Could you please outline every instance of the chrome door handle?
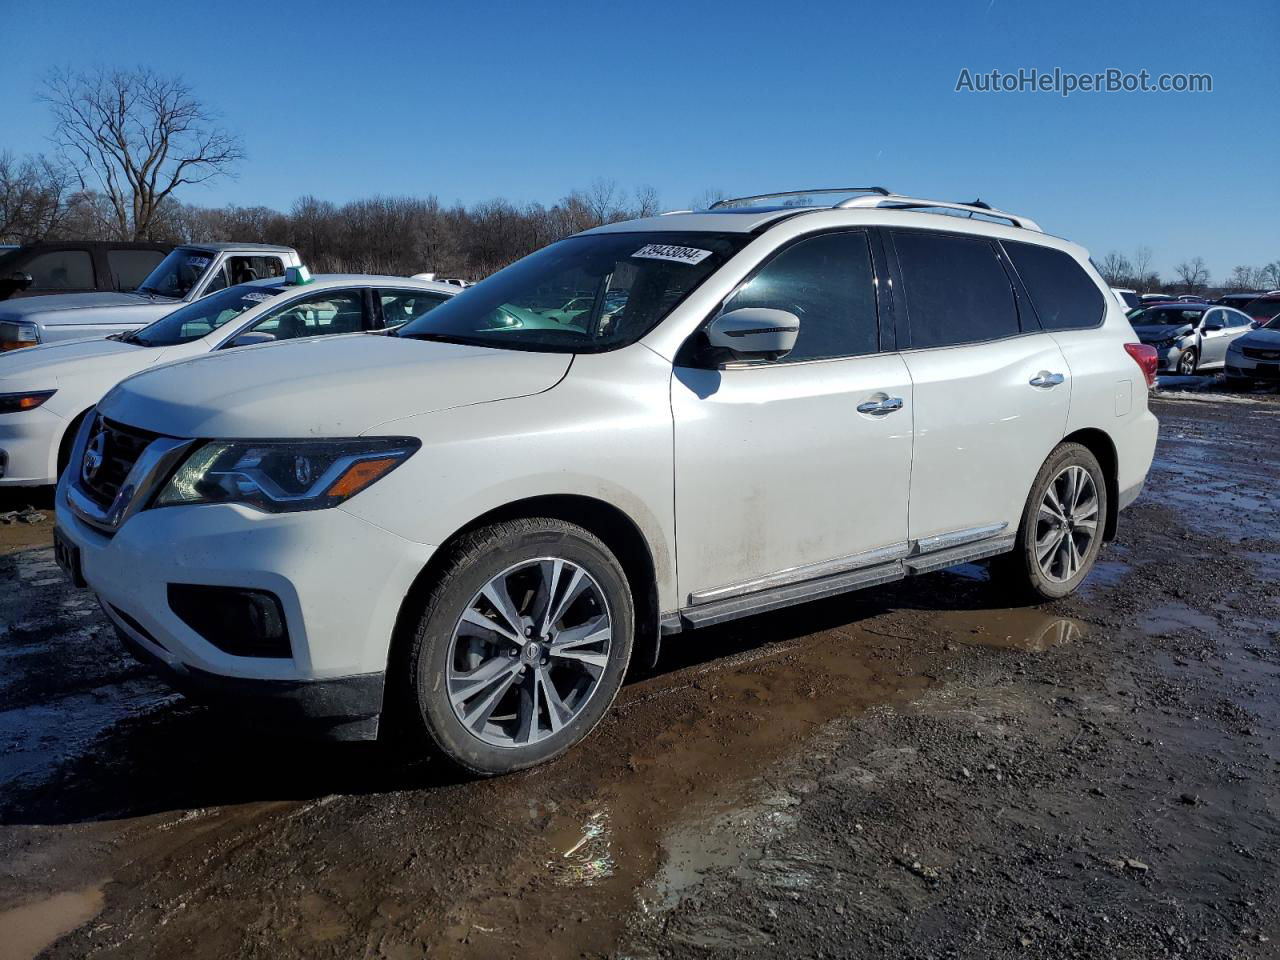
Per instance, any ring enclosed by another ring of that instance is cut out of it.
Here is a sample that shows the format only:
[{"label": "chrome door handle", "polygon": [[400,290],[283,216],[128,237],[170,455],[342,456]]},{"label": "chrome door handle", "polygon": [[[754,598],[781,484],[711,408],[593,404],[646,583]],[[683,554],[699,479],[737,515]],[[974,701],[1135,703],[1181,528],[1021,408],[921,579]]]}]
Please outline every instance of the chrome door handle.
[{"label": "chrome door handle", "polygon": [[1051,373],[1047,371],[1042,371],[1029,381],[1029,385],[1040,388],[1047,388],[1062,384],[1065,380],[1065,376],[1060,373]]},{"label": "chrome door handle", "polygon": [[860,413],[872,415],[883,415],[902,409],[903,405],[903,398],[887,396],[881,393],[878,398],[869,400],[858,405],[856,409]]}]

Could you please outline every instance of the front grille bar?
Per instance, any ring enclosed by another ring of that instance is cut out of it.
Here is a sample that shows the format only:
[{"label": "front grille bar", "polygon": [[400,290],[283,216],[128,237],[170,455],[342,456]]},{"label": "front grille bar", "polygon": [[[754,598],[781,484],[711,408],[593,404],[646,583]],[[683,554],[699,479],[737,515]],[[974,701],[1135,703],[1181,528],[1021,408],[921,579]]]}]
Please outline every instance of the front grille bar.
[{"label": "front grille bar", "polygon": [[85,488],[82,472],[86,446],[99,416],[86,417],[78,434],[67,468],[67,500],[73,512],[86,523],[105,533],[112,533],[147,504],[158,488],[196,442],[192,439],[159,437],[151,441],[140,454],[108,506],[101,506]]}]

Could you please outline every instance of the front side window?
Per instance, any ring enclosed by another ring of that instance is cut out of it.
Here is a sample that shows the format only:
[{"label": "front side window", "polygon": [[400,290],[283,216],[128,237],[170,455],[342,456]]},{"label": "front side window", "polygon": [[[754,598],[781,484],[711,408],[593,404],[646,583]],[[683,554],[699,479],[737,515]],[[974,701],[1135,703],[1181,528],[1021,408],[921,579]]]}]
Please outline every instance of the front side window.
[{"label": "front side window", "polygon": [[118,290],[131,291],[140,286],[163,258],[164,254],[157,250],[144,250],[112,249],[107,251],[107,261],[112,277],[113,286]]},{"label": "front side window", "polygon": [[359,290],[326,290],[299,301],[293,301],[279,310],[269,314],[250,328],[252,332],[270,334],[280,341],[335,334],[358,333],[365,329],[363,292]]},{"label": "front side window", "polygon": [[153,347],[172,346],[200,339],[246,312],[272,300],[283,291],[284,287],[242,286],[227,289],[202,298],[179,309],[144,328],[126,336],[127,341]]},{"label": "front side window", "polygon": [[139,292],[180,299],[186,296],[210,268],[216,259],[212,252],[188,248],[177,248],[165,257],[138,288]]},{"label": "front side window", "polygon": [[441,294],[415,290],[380,290],[379,294],[385,327],[392,330],[424,315],[450,298]]},{"label": "front side window", "polygon": [[1044,330],[1057,331],[1095,327],[1101,323],[1105,315],[1105,303],[1102,293],[1072,256],[1062,251],[1040,245],[1004,241],[1003,246],[1028,293]]},{"label": "front side window", "polygon": [[781,362],[787,362],[857,356],[878,352],[879,338],[873,268],[867,235],[862,231],[818,235],[784,248],[724,303],[723,312],[750,306],[777,309],[794,314],[800,321],[795,348]]},{"label": "front side window", "polygon": [[226,265],[231,284],[247,283],[257,280],[284,276],[283,261],[277,256],[246,256],[236,255],[227,258]]},{"label": "front side window", "polygon": [[59,250],[36,255],[26,264],[25,271],[33,278],[29,290],[52,291],[92,290],[96,286],[91,254],[84,250]]},{"label": "front side window", "polygon": [[631,344],[650,331],[705,280],[752,239],[750,235],[703,232],[638,232],[593,234],[571,237],[538,251],[499,272],[401,328],[399,336],[512,349],[551,352],[600,352]]},{"label": "front side window", "polygon": [[987,341],[1017,335],[1020,331],[1019,319],[1010,280],[990,240],[922,231],[892,231],[902,275],[911,348],[926,348]]}]

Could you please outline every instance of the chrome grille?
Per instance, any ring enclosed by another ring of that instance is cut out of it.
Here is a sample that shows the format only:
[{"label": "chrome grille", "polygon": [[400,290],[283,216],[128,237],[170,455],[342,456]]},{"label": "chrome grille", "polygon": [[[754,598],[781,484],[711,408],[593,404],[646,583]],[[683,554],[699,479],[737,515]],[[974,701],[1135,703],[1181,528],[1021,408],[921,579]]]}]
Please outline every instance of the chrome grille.
[{"label": "chrome grille", "polygon": [[98,415],[89,434],[84,456],[80,465],[80,487],[94,502],[105,509],[111,506],[141,454],[159,435],[117,423]]}]

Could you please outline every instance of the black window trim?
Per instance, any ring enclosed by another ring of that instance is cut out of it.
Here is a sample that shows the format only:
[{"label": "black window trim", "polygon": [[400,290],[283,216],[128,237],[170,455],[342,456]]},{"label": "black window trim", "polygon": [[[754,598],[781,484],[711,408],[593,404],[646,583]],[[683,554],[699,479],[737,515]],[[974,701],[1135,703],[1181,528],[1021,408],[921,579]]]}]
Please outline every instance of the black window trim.
[{"label": "black window trim", "polygon": [[[876,228],[869,225],[842,225],[812,231],[790,238],[772,250],[750,270],[748,274],[702,319],[677,351],[673,365],[678,368],[739,370],[784,367],[797,367],[808,364],[855,361],[894,352],[894,347],[885,345],[885,314],[888,300],[881,284],[882,259],[877,256]],[[875,299],[878,349],[872,353],[816,358],[801,360],[707,362],[700,356],[703,352],[700,340],[711,321],[721,314],[725,305],[775,259],[786,251],[802,242],[822,236],[848,233],[862,233],[867,244],[872,273],[872,286]]]},{"label": "black window trim", "polygon": [[[1021,282],[997,238],[960,231],[934,229],[923,227],[895,225],[881,228],[885,234],[885,247],[891,258],[894,270],[893,299],[896,317],[901,316],[903,321],[899,329],[897,353],[909,353],[934,350],[956,349],[1008,341],[1044,333]],[[937,235],[968,240],[986,241],[991,248],[994,258],[1004,271],[1013,301],[1019,332],[1015,334],[941,345],[917,346],[912,343],[909,311],[906,301],[905,286],[894,235],[907,233]],[[1024,303],[1028,314],[1024,320]]]},{"label": "black window trim", "polygon": [[[1108,287],[1105,293],[1099,288],[1096,283],[1070,254],[1047,244],[1038,244],[1020,240],[1000,239],[999,243],[1009,271],[1018,278],[1018,283],[1022,284],[1021,278],[1012,259],[1004,248],[1005,243],[1017,243],[1052,250],[1069,258],[1084,274],[1092,286],[1100,295],[1100,316],[1094,324],[1088,326],[1068,327],[1044,332],[1057,333],[1065,333],[1100,329],[1105,323],[1108,311],[1107,297],[1115,297]],[[1038,325],[1043,326],[1033,301],[1028,294],[1027,301]]]}]

